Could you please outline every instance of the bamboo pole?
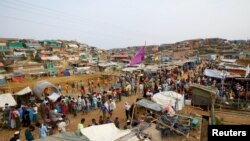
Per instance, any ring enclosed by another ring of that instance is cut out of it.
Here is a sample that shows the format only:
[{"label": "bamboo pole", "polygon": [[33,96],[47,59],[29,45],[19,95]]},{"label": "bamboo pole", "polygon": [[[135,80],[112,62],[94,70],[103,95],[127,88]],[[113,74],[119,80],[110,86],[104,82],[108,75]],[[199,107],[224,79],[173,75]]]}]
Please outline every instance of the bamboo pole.
[{"label": "bamboo pole", "polygon": [[171,129],[172,130],[173,130],[178,133],[182,135],[187,138],[188,135],[187,135],[176,129],[160,121],[158,121],[159,123],[166,127]]},{"label": "bamboo pole", "polygon": [[134,103],[132,115],[130,123],[130,128],[132,128],[132,123],[134,116],[134,115],[136,104]]}]

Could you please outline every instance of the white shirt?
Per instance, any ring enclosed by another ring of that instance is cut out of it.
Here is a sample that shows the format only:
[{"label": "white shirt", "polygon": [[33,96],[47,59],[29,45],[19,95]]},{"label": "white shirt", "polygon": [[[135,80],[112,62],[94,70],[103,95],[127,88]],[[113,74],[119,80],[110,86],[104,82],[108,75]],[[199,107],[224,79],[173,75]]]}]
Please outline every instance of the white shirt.
[{"label": "white shirt", "polygon": [[34,114],[36,114],[38,113],[38,107],[36,105],[34,108],[33,106]]},{"label": "white shirt", "polygon": [[130,109],[130,105],[126,105],[125,103],[125,110],[129,110]]},{"label": "white shirt", "polygon": [[110,110],[112,110],[116,109],[116,104],[114,100],[112,100],[110,104]]},{"label": "white shirt", "polygon": [[67,126],[65,122],[61,121],[63,122],[59,122],[58,125],[58,130],[64,132],[66,132],[66,126]]}]

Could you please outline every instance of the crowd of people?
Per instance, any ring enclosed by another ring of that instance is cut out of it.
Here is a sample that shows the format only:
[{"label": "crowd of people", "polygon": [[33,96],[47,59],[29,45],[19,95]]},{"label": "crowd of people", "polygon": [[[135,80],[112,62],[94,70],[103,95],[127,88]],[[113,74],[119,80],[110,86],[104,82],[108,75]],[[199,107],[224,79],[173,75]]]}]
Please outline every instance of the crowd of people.
[{"label": "crowd of people", "polygon": [[[71,114],[76,117],[81,113],[81,115],[86,115],[93,110],[99,110],[102,114],[99,118],[93,117],[90,125],[85,125],[85,118],[82,118],[77,125],[76,130],[79,130],[87,126],[98,125],[109,123],[114,123],[117,128],[121,128],[119,118],[113,115],[113,112],[116,108],[116,103],[122,101],[122,97],[126,97],[137,94],[150,100],[153,95],[159,92],[172,90],[177,92],[184,96],[187,100],[191,94],[187,86],[190,83],[197,83],[202,85],[215,87],[218,91],[218,97],[226,97],[227,100],[237,98],[245,98],[246,93],[244,84],[232,82],[231,85],[225,86],[220,85],[221,80],[204,76],[203,73],[206,68],[216,67],[208,61],[199,61],[187,67],[176,67],[169,69],[162,68],[156,72],[145,71],[130,73],[124,73],[117,77],[117,79],[112,81],[109,79],[101,80],[99,77],[97,80],[89,79],[86,85],[83,81],[68,84],[70,83],[65,83],[63,89],[61,84],[58,85],[58,89],[62,94],[55,102],[47,98],[40,103],[32,103],[32,105],[20,105],[16,108],[6,106],[4,110],[5,120],[8,121],[8,128],[20,130],[21,125],[27,128],[27,132],[25,131],[26,140],[33,140],[32,132],[34,129],[33,122],[39,128],[39,137],[44,138],[48,135],[52,135],[55,127],[60,132],[66,132],[67,125],[63,119],[64,116]],[[124,111],[126,116],[127,122],[123,128],[128,129],[132,125],[136,126],[140,123],[140,119],[133,117],[134,103],[130,104],[126,101],[124,104]],[[56,127],[46,126],[50,123],[56,123]],[[75,93],[80,94],[76,97],[72,96],[68,93]],[[169,111],[173,111],[176,107],[168,107]],[[110,118],[115,117],[113,122]],[[39,121],[38,112],[41,118]],[[48,129],[49,127],[53,129]]]}]

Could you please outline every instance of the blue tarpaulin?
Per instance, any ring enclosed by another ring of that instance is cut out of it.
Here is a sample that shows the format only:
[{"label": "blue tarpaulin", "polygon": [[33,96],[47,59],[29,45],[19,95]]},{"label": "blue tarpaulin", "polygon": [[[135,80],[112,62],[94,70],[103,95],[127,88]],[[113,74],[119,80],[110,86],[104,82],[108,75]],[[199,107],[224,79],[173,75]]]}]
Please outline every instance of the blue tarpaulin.
[{"label": "blue tarpaulin", "polygon": [[6,83],[5,79],[0,77],[0,85],[4,85]]},{"label": "blue tarpaulin", "polygon": [[64,70],[63,74],[65,75],[63,76],[70,76],[70,73],[68,69]]}]

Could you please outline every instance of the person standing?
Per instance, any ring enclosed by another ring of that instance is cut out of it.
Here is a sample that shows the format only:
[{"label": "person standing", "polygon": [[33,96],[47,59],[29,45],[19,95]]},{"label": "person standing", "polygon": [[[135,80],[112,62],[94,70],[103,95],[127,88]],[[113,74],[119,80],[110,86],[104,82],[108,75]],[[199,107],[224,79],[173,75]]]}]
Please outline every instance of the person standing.
[{"label": "person standing", "polygon": [[109,106],[109,114],[111,118],[112,116],[113,111],[116,109],[116,104],[114,99],[110,99]]},{"label": "person standing", "polygon": [[130,110],[131,106],[127,103],[129,102],[125,102],[125,112],[127,120],[129,119],[130,115]]},{"label": "person standing", "polygon": [[15,122],[15,126],[18,131],[21,126],[21,120],[19,111],[16,109],[14,109],[13,114],[14,112]]},{"label": "person standing", "polygon": [[35,102],[33,105],[33,112],[34,110],[33,115],[33,122],[36,123],[37,123],[38,119],[37,120],[38,108]]},{"label": "person standing", "polygon": [[62,92],[62,87],[59,83],[58,85],[58,89],[61,94]]},{"label": "person standing", "polygon": [[4,108],[3,111],[3,115],[4,119],[7,124],[7,128],[10,128],[10,120],[9,115],[10,117],[10,110],[9,105],[10,104],[6,103]]},{"label": "person standing", "polygon": [[41,116],[44,121],[46,120],[46,105],[47,101],[45,99],[40,105]]},{"label": "person standing", "polygon": [[10,113],[10,119],[11,123],[10,121],[11,124],[10,125],[11,129],[14,129],[16,126],[15,120],[16,114],[15,116],[14,108],[11,108]]},{"label": "person standing", "polygon": [[66,114],[67,108],[64,100],[61,100],[60,107],[61,107],[61,111],[65,116]]},{"label": "person standing", "polygon": [[103,114],[103,118],[105,119],[106,118],[106,114],[108,111],[108,110],[104,103],[103,102],[100,109]]}]

